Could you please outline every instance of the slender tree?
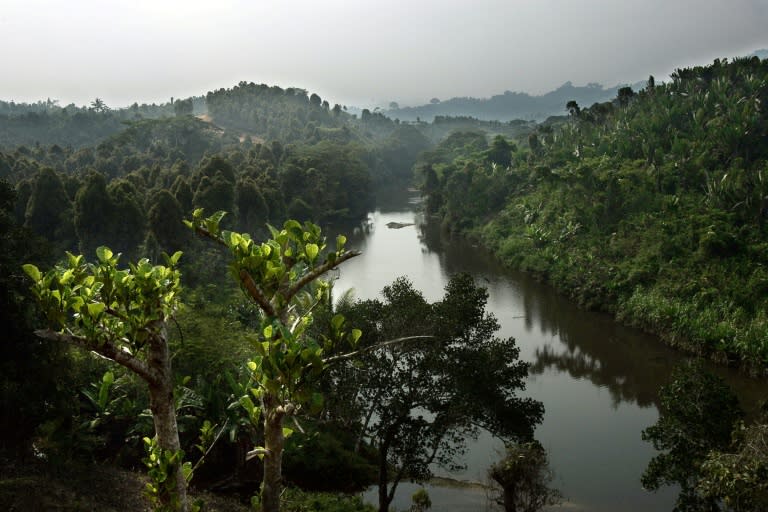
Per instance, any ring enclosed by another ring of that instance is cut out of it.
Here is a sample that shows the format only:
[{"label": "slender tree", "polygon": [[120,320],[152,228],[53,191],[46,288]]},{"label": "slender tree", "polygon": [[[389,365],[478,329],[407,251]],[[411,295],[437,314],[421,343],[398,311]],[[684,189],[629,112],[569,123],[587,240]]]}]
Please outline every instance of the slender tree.
[{"label": "slender tree", "polygon": [[175,268],[182,252],[167,258],[167,266],[153,265],[145,258],[125,269],[118,269],[118,256],[104,246],[96,250],[98,263],[85,263],[83,256],[68,253],[65,261],[44,274],[33,264],[24,264],[24,270],[33,280],[33,292],[46,314],[50,327],[35,332],[39,337],[67,343],[87,351],[92,351],[125,367],[143,379],[148,387],[158,451],[154,455],[162,460],[167,477],[165,483],[156,482],[155,495],[161,507],[172,510],[187,511],[186,484],[175,412],[173,380],[166,325],[179,304],[180,272]]},{"label": "slender tree", "polygon": [[281,231],[270,226],[271,238],[259,244],[246,234],[221,230],[219,224],[225,213],[220,211],[205,219],[202,209],[197,209],[191,220],[185,222],[199,234],[227,248],[230,254],[230,269],[245,295],[258,306],[260,313],[260,327],[257,339],[253,341],[254,357],[247,363],[251,373],[250,394],[239,399],[254,424],[262,423],[264,431],[264,445],[249,452],[249,458],[261,457],[264,466],[261,494],[261,505],[264,512],[279,512],[282,486],[282,459],[285,439],[293,431],[284,424],[296,415],[305,405],[322,401],[317,378],[327,362],[322,356],[337,340],[348,339],[354,344],[361,334],[359,330],[345,330],[345,321],[340,315],[332,320],[333,339],[313,339],[306,330],[311,325],[313,308],[327,298],[328,286],[322,278],[328,272],[360,252],[345,250],[346,237],[337,237],[335,248],[322,257],[326,247],[320,228],[310,223],[303,225],[294,220],[286,221]]}]

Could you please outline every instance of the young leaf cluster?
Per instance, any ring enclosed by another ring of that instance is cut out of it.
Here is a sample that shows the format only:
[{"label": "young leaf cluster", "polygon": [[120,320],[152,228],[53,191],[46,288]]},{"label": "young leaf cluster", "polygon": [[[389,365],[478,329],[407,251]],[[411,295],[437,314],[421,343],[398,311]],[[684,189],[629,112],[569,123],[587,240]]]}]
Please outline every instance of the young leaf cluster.
[{"label": "young leaf cluster", "polygon": [[175,267],[181,256],[181,251],[167,258],[168,266],[153,265],[145,258],[135,264],[131,263],[127,269],[118,267],[119,255],[115,255],[109,248],[101,246],[96,251],[98,262],[87,263],[82,255],[74,255],[68,252],[66,259],[44,274],[36,266],[29,264],[23,265],[24,271],[34,280],[33,291],[45,313],[51,326],[57,329],[65,329],[71,334],[84,338],[90,343],[99,346],[110,340],[119,340],[124,350],[136,354],[165,320],[171,316],[179,304],[180,282],[180,273]]}]

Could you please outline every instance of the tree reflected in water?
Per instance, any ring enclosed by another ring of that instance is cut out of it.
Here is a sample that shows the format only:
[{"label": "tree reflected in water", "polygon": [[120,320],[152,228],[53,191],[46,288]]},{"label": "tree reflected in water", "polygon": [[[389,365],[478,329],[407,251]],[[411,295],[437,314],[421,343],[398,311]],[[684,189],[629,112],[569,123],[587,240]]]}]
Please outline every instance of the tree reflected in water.
[{"label": "tree reflected in water", "polygon": [[[525,337],[530,337],[534,346],[531,352],[531,375],[540,375],[550,371],[566,373],[575,379],[587,379],[595,386],[609,390],[615,409],[623,402],[636,404],[641,407],[659,407],[659,386],[669,381],[672,369],[690,357],[667,346],[655,336],[619,324],[608,314],[580,309],[574,302],[559,294],[551,287],[535,280],[531,275],[506,269],[493,255],[467,240],[459,237],[450,237],[438,227],[419,217],[419,238],[426,251],[436,253],[447,273],[470,272],[480,284],[487,287],[491,297],[506,295],[517,304],[516,310],[494,310],[502,324],[519,325],[524,335],[516,334],[520,347],[526,344]],[[765,384],[748,378],[731,369],[706,365],[715,373],[726,379],[736,392],[746,410],[753,410],[765,391]]]}]

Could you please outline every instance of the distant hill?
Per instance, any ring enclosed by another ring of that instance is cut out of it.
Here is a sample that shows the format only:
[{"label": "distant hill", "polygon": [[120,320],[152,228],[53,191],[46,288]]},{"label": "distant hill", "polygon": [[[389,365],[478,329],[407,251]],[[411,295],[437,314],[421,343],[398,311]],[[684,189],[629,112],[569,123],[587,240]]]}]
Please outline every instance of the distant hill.
[{"label": "distant hill", "polygon": [[[426,105],[385,110],[384,114],[391,118],[403,121],[420,121],[431,122],[437,116],[468,116],[483,120],[492,120],[505,121],[520,119],[541,121],[553,115],[562,115],[566,113],[565,104],[574,99],[580,106],[589,106],[597,102],[609,101],[617,96],[617,92],[621,85],[606,89],[602,85],[593,83],[582,86],[574,86],[571,82],[567,82],[557,89],[543,95],[537,96],[525,93],[506,91],[502,94],[486,98],[459,97],[440,102],[436,100]],[[644,83],[640,82],[632,85],[633,89],[644,87]]]},{"label": "distant hill", "polygon": [[152,119],[170,118],[176,115],[177,107],[187,103],[192,109],[190,113],[199,113],[205,109],[205,100],[201,95],[181,101],[147,105],[135,103],[129,107],[112,109],[96,98],[100,103],[92,102],[90,106],[79,106],[72,104],[61,107],[56,99],[29,103],[0,100],[0,149],[9,149],[19,146],[52,145],[67,146],[78,148],[95,145],[124,130],[126,126],[138,121]]}]

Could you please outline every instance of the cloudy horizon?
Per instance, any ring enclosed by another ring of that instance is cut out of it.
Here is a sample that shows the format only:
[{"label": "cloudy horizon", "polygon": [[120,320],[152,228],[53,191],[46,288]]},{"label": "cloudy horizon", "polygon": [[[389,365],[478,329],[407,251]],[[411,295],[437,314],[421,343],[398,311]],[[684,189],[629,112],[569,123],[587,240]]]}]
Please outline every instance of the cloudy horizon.
[{"label": "cloudy horizon", "polygon": [[0,100],[26,101],[57,99],[63,105],[73,102],[83,106],[98,96],[115,108],[137,103],[167,102],[172,97],[183,98],[246,81],[307,89],[334,103],[373,107],[396,101],[402,106],[428,103],[430,98],[487,97],[509,90],[537,95],[552,91],[568,81],[580,86],[593,82],[608,87],[644,80],[651,74],[664,81],[674,69],[747,54],[768,47],[768,2],[751,0],[687,0],[632,3],[603,0],[479,1],[438,0],[376,2],[245,0],[223,0],[217,3],[171,0],[156,4],[147,0],[74,0],[63,4],[49,0],[6,0],[0,19],[1,68]]}]

